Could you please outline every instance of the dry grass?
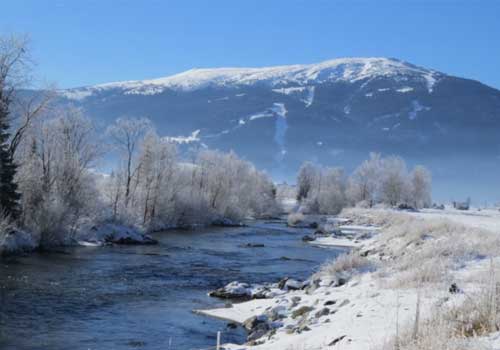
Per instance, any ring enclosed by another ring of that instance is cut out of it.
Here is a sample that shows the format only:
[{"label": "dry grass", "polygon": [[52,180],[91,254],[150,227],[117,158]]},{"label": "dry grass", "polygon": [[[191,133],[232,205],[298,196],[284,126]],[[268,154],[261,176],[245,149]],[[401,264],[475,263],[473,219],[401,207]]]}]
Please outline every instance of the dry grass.
[{"label": "dry grass", "polygon": [[313,276],[313,279],[328,279],[337,281],[341,278],[348,280],[355,274],[368,269],[372,267],[374,264],[364,257],[360,256],[358,252],[353,251],[349,253],[340,255],[334,260],[324,263]]},{"label": "dry grass", "polygon": [[379,276],[391,276],[386,286],[412,288],[430,283],[449,282],[451,273],[469,261],[480,259],[491,256],[500,256],[500,237],[486,230],[470,227],[444,219],[425,219],[412,216],[408,214],[384,210],[349,209],[344,211],[342,215],[353,220],[356,224],[382,226],[382,231],[377,240],[374,249],[383,263]]},{"label": "dry grass", "polygon": [[382,350],[457,350],[486,349],[478,337],[499,331],[500,317],[499,303],[500,297],[496,284],[478,292],[464,296],[462,302],[435,309],[434,313],[431,317],[420,324],[407,325],[407,331],[384,346]]}]

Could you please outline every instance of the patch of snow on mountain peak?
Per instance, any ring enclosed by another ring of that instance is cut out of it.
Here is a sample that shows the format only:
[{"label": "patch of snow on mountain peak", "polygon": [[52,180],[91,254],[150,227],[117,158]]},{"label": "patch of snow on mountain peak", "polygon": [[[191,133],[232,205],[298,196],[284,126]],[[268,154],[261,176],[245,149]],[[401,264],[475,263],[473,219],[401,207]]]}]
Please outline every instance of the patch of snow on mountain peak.
[{"label": "patch of snow on mountain peak", "polygon": [[[222,87],[241,86],[257,84],[266,84],[272,87],[281,88],[294,85],[298,88],[313,83],[319,83],[341,81],[353,82],[365,79],[379,77],[393,77],[398,79],[411,76],[426,82],[430,93],[440,73],[432,70],[419,67],[396,59],[374,57],[376,58],[339,58],[315,64],[305,64],[256,68],[225,68],[203,69],[192,69],[175,75],[157,79],[108,83],[87,87],[67,90],[62,94],[70,98],[84,96],[75,94],[81,91],[100,91],[110,89],[120,89],[129,94],[158,94],[167,89],[186,91],[191,91],[210,86]],[[294,90],[281,90],[280,93],[289,93]]]},{"label": "patch of snow on mountain peak", "polygon": [[270,118],[274,116],[272,113],[266,112],[261,112],[250,116],[249,119],[251,121],[258,119],[265,118]]},{"label": "patch of snow on mountain peak", "polygon": [[306,87],[287,87],[289,88],[285,88],[273,89],[274,92],[286,95],[291,95],[297,93],[301,93],[305,91],[306,89]]},{"label": "patch of snow on mountain peak", "polygon": [[395,91],[402,93],[406,93],[410,92],[414,90],[412,87],[405,86],[405,87],[400,88]]},{"label": "patch of snow on mountain peak", "polygon": [[408,115],[410,120],[414,120],[416,119],[419,112],[424,111],[428,111],[432,108],[423,105],[417,100],[413,100],[412,103],[411,110],[410,110]]},{"label": "patch of snow on mountain peak", "polygon": [[185,136],[165,137],[164,138],[167,142],[171,142],[179,144],[186,144],[200,141],[199,134],[200,134],[200,130],[194,130],[189,136]]},{"label": "patch of snow on mountain peak", "polygon": [[277,116],[275,123],[275,132],[274,139],[280,150],[280,152],[276,156],[276,160],[279,162],[283,161],[284,157],[287,153],[286,147],[286,132],[288,128],[287,120],[286,118],[287,110],[284,103],[274,103],[271,109]]},{"label": "patch of snow on mountain peak", "polygon": [[302,86],[298,87],[291,87],[275,89],[272,89],[272,91],[278,93],[286,95],[297,95],[300,97],[300,101],[304,103],[306,108],[310,106],[313,103],[314,97],[315,86]]},{"label": "patch of snow on mountain peak", "polygon": [[271,109],[272,111],[276,113],[279,117],[286,118],[287,110],[285,107],[284,103],[274,103],[272,108]]},{"label": "patch of snow on mountain peak", "polygon": [[306,98],[302,100],[305,104],[306,108],[311,106],[314,100],[314,96],[315,88],[314,86],[310,86],[306,88],[308,93]]}]

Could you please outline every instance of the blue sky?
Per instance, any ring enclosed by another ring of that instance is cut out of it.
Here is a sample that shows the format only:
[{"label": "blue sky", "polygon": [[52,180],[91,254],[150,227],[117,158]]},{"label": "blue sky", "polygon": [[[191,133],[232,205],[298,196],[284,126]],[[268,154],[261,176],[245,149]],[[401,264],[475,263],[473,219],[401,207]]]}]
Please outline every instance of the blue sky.
[{"label": "blue sky", "polygon": [[0,33],[29,33],[32,41],[32,54],[37,64],[36,75],[41,80],[57,83],[58,87],[72,87],[114,81],[161,77],[196,67],[245,66],[259,66],[316,62],[337,57],[354,56],[385,56],[398,58],[455,75],[476,79],[500,89],[500,1],[458,0],[429,1],[419,0],[384,1],[268,0],[170,0],[70,0],[3,0],[0,15]]}]

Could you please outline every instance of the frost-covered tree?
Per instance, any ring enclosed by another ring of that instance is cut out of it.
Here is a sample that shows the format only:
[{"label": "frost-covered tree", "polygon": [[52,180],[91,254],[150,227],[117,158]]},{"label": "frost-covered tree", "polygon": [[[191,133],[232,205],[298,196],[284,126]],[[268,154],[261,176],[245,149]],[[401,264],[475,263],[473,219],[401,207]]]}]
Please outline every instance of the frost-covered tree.
[{"label": "frost-covered tree", "polygon": [[416,166],[412,171],[410,175],[410,200],[412,204],[415,208],[422,208],[427,207],[431,205],[431,174],[425,167],[421,166]]},{"label": "frost-covered tree", "polygon": [[346,180],[343,169],[339,168],[325,168],[308,163],[304,163],[299,172],[297,179],[297,198],[300,198],[303,210],[313,213],[330,214],[337,214],[346,204]]},{"label": "frost-covered tree", "polygon": [[256,170],[253,165],[240,159],[232,152],[227,154],[216,151],[204,150],[199,153],[193,169],[194,175],[194,184],[193,189],[199,201],[204,203],[215,218],[228,218],[238,220],[248,215],[260,216],[276,210],[274,185],[266,175]]},{"label": "frost-covered tree", "polygon": [[[130,159],[131,169],[129,173],[126,166],[118,169],[108,178],[109,184],[104,186],[107,202],[112,211],[114,220],[142,226],[147,229],[158,229],[174,226],[187,226],[198,224],[237,222],[248,216],[272,215],[278,211],[275,199],[276,192],[272,181],[264,174],[256,170],[253,165],[238,158],[233,152],[227,153],[209,150],[199,150],[192,161],[183,161],[178,158],[175,144],[157,135],[150,126],[149,131],[142,137],[136,137],[133,147],[126,147],[125,165]],[[126,188],[127,181],[130,185],[128,198]],[[135,151],[128,152],[129,148]]]},{"label": "frost-covered tree", "polygon": [[311,192],[314,188],[314,186],[318,184],[318,170],[316,166],[310,162],[304,162],[300,168],[297,177],[297,200],[301,201],[309,196]]},{"label": "frost-covered tree", "polygon": [[151,129],[151,123],[149,119],[145,118],[120,118],[116,120],[114,124],[108,127],[107,134],[111,139],[114,145],[119,151],[122,159],[124,170],[124,204],[127,208],[129,203],[133,186],[132,181],[136,173],[139,169],[139,164],[136,160],[138,149],[144,137]]},{"label": "frost-covered tree", "polygon": [[77,109],[57,110],[50,118],[39,122],[30,132],[29,137],[21,145],[16,158],[20,165],[18,175],[19,188],[23,195],[23,219],[22,224],[33,232],[39,232],[41,244],[47,246],[70,243],[74,233],[83,219],[93,219],[101,213],[98,207],[99,196],[91,169],[101,154],[101,148],[92,123]]},{"label": "frost-covered tree", "polygon": [[154,131],[150,131],[146,136],[143,142],[141,152],[138,161],[140,165],[139,170],[137,175],[139,179],[138,204],[142,209],[142,224],[146,226],[154,226],[156,220],[162,216],[161,208],[164,216],[169,202],[171,203],[176,190],[174,181],[176,172],[177,162],[177,152],[175,144],[159,137]]},{"label": "frost-covered tree", "polygon": [[381,158],[379,153],[371,153],[369,159],[362,162],[362,164],[356,168],[354,172],[349,179],[347,193],[350,202],[353,206],[359,203],[365,203],[367,206],[372,207],[376,201],[380,183]]},{"label": "frost-covered tree", "polygon": [[324,172],[321,177],[322,183],[317,195],[318,208],[319,213],[324,214],[338,214],[346,205],[346,178],[344,174],[344,170],[341,168],[328,168],[322,171]]},{"label": "frost-covered tree", "polygon": [[[347,180],[342,169],[338,168],[324,168],[307,163],[301,169],[298,180],[298,187],[302,189],[302,209],[313,213],[330,214],[338,213],[345,205],[360,205],[371,207],[378,203],[394,206],[404,204],[419,208],[430,205],[431,199],[431,179],[430,172],[422,166],[418,166],[409,174],[406,164],[402,158],[394,156],[382,157],[378,154],[372,153],[370,158],[357,167],[351,176]],[[308,197],[303,197],[306,192]]]},{"label": "frost-covered tree", "polygon": [[112,215],[112,220],[117,222],[120,212],[121,214],[121,206],[123,199],[123,173],[119,172],[112,171],[108,179],[101,184],[101,190],[107,203],[109,203],[111,209]]},{"label": "frost-covered tree", "polygon": [[408,198],[409,188],[408,173],[406,163],[401,157],[391,156],[382,159],[380,173],[380,197],[381,201],[392,206],[394,206],[403,202]]}]

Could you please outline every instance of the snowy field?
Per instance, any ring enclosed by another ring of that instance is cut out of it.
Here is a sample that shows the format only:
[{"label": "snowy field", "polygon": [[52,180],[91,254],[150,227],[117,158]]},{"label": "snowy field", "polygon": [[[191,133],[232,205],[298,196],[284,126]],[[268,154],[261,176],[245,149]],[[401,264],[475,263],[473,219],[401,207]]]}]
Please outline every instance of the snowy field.
[{"label": "snowy field", "polygon": [[488,230],[500,234],[500,209],[481,209],[473,208],[468,211],[457,210],[452,208],[447,208],[444,210],[428,209],[424,209],[419,212],[411,213],[413,215],[424,218],[444,218],[469,226]]},{"label": "snowy field", "polygon": [[[498,313],[490,313],[489,304],[484,302],[484,295],[498,278],[497,267],[500,263],[500,212],[493,210],[427,210],[417,213],[403,213],[390,210],[366,210],[350,209],[342,213],[350,222],[340,221],[338,227],[342,233],[320,238],[310,244],[350,246],[354,251],[340,262],[327,264],[310,279],[320,281],[316,287],[292,291],[267,299],[253,300],[223,308],[203,311],[204,314],[244,324],[252,317],[270,321],[272,331],[249,345],[226,344],[225,349],[308,350],[332,349],[381,350],[398,348],[419,350],[450,349],[500,349],[500,335],[488,328],[493,322],[493,329],[498,328]],[[488,313],[488,325],[483,327],[481,316]],[[339,283],[341,277],[345,282]]]}]

